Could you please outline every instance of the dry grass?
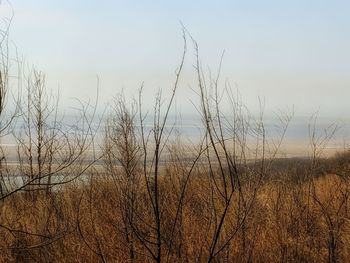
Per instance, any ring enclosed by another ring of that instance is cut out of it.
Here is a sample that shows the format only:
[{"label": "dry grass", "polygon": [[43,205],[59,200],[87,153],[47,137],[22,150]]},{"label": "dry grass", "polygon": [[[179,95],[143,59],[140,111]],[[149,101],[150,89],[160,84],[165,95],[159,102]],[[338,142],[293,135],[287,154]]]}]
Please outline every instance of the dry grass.
[{"label": "dry grass", "polygon": [[[136,236],[126,232],[125,214],[127,202],[119,188],[112,179],[100,178],[96,174],[91,184],[85,185],[67,186],[64,191],[60,191],[49,194],[38,194],[34,197],[21,192],[1,202],[0,224],[5,227],[0,228],[2,238],[0,242],[1,254],[0,262],[97,262],[101,260],[108,262],[143,262],[152,261],[149,252]],[[233,235],[228,246],[215,256],[214,262],[310,262],[346,262],[350,255],[350,215],[348,209],[350,179],[333,174],[327,174],[307,181],[286,183],[272,180],[265,183],[259,190],[248,211],[239,206],[239,193],[235,192],[219,241],[220,245]],[[178,222],[169,254],[163,253],[162,261],[181,262],[207,262],[211,241],[216,225],[216,216],[224,207],[215,194],[211,195],[212,188],[206,173],[198,168],[188,184],[181,211],[181,218]],[[163,251],[168,251],[173,221],[177,210],[181,183],[181,170],[173,165],[164,170],[160,182],[160,195]],[[149,226],[153,224],[152,211],[145,188],[141,186],[138,191],[134,210],[136,218],[133,223],[139,234],[145,236],[150,240],[154,238]],[[247,200],[251,193],[248,187],[243,192]],[[130,252],[131,245],[135,253],[132,259]]]}]

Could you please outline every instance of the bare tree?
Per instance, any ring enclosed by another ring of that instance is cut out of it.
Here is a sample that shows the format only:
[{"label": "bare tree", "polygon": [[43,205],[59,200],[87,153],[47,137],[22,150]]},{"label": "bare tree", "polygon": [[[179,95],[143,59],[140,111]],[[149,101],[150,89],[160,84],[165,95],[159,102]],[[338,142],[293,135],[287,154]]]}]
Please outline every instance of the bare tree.
[{"label": "bare tree", "polygon": [[9,172],[7,162],[6,150],[1,143],[4,137],[9,135],[11,132],[11,126],[18,115],[18,105],[20,101],[21,63],[17,54],[12,55],[10,51],[10,45],[9,34],[13,16],[13,12],[9,18],[4,17],[1,21],[3,24],[4,29],[0,29],[0,153],[0,196],[5,194],[9,185],[8,178]]},{"label": "bare tree", "polygon": [[135,249],[135,244],[136,239],[132,228],[135,224],[136,211],[140,201],[138,197],[141,184],[141,168],[140,164],[141,154],[141,147],[139,138],[137,138],[137,133],[135,125],[135,119],[137,115],[136,103],[133,103],[130,111],[127,107],[123,93],[114,100],[114,104],[106,123],[104,149],[104,156],[108,177],[111,177],[116,190],[119,194],[118,207],[121,211],[122,223],[122,228],[120,232],[124,234],[129,250],[130,261],[134,261],[136,252]]}]

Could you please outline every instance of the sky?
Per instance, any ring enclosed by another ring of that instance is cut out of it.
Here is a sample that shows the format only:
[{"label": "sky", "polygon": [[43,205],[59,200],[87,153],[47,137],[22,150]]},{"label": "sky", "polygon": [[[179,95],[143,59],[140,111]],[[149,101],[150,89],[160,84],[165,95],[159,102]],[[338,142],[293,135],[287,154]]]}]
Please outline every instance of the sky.
[{"label": "sky", "polygon": [[[120,1],[62,0],[58,1],[38,0],[10,0],[14,15],[11,27],[11,39],[28,64],[32,64],[45,73],[47,86],[51,89],[59,89],[62,103],[68,106],[74,97],[85,99],[96,97],[97,75],[101,105],[108,103],[112,97],[123,90],[128,97],[136,96],[141,83],[145,85],[144,105],[152,105],[158,89],[162,89],[165,98],[170,93],[182,52],[182,23],[198,43],[201,62],[206,73],[217,72],[222,52],[225,51],[221,75],[222,85],[226,80],[238,89],[246,105],[254,112],[258,109],[258,97],[263,98],[267,113],[294,106],[296,115],[310,115],[318,110],[321,115],[346,117],[350,110],[350,1],[332,0],[246,0],[208,1],[128,0]],[[189,43],[185,66],[176,100],[177,107],[185,114],[194,110],[191,103],[196,101],[196,75],[193,67],[195,60],[193,47]],[[7,2],[3,0],[0,6],[0,14],[3,18],[11,13]]]}]

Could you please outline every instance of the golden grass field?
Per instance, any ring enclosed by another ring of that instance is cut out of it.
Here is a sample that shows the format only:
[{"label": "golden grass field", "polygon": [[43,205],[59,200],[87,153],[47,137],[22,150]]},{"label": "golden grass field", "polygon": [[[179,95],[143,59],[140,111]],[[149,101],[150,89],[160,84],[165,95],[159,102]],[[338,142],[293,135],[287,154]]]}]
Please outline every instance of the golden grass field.
[{"label": "golden grass field", "polygon": [[[147,239],[149,250],[154,248],[154,238],[152,209],[142,179],[132,185],[120,178],[108,178],[95,173],[89,184],[69,184],[62,190],[46,194],[18,193],[1,202],[0,231],[2,237],[0,241],[0,262],[152,262],[152,256],[141,240]],[[282,173],[271,172],[253,197],[255,191],[249,180],[242,180],[242,191],[235,191],[218,240],[217,249],[230,239],[229,244],[214,256],[212,262],[347,262],[350,257],[350,209],[349,205],[350,181],[347,175],[350,162],[349,155],[344,154],[320,161],[320,168],[317,174],[304,178],[295,174],[289,169]],[[175,230],[172,229],[186,168],[178,164],[172,164],[163,168],[159,184],[159,193],[161,217],[162,262],[208,262],[210,247],[220,216],[225,206],[206,173],[201,167],[197,167],[188,183],[180,210]],[[298,162],[289,160],[291,166],[296,167]],[[131,203],[130,194],[134,195]],[[307,169],[301,171],[308,173]]]}]

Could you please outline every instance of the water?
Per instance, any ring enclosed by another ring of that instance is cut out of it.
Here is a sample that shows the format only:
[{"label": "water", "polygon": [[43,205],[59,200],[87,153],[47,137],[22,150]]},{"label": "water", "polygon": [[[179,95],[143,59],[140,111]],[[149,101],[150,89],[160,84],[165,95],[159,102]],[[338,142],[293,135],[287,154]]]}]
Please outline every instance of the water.
[{"label": "water", "polygon": [[[310,150],[310,144],[312,131],[315,130],[315,138],[320,140],[329,137],[325,146],[325,151],[331,153],[349,148],[350,142],[350,119],[342,119],[335,122],[333,118],[323,118],[319,117],[316,122],[309,117],[296,116],[292,118],[285,133],[281,147],[287,156],[306,156]],[[184,144],[197,144],[203,137],[205,133],[203,122],[199,116],[189,114],[178,117],[169,116],[165,128],[165,137],[169,134],[170,140],[180,137]],[[0,144],[7,155],[7,161],[15,163],[17,160],[17,154],[18,142],[13,134],[15,134],[19,137],[25,134],[23,123],[17,122],[13,129],[13,133],[2,137]],[[277,141],[281,138],[282,130],[281,123],[275,115],[271,117],[264,117],[263,121],[266,134],[267,141],[272,143]],[[97,150],[103,143],[105,121],[100,118],[95,118],[91,125]],[[76,117],[67,115],[64,119],[65,127],[69,127],[76,126],[81,129],[77,134],[84,135],[81,123],[78,122]],[[144,130],[146,135],[153,130],[153,118],[147,117],[144,123]],[[233,133],[224,123],[224,128],[225,137],[231,137]],[[136,130],[140,131],[140,125],[136,124]],[[255,125],[254,120],[250,122],[252,127]],[[154,139],[151,135],[150,140]]]},{"label": "water", "polygon": [[[313,150],[310,144],[312,140],[311,137],[314,131],[314,140],[318,142],[327,142],[323,145],[318,143],[317,147],[324,147],[323,152],[323,156],[328,156],[348,148],[350,144],[350,119],[343,119],[337,122],[330,118],[319,118],[316,122],[308,117],[293,117],[289,124],[280,147],[280,154],[276,157],[293,157],[297,156],[302,157],[309,156]],[[165,137],[170,133],[169,140],[180,138],[183,144],[197,144],[206,132],[200,117],[187,115],[180,118],[169,117],[165,129]],[[18,164],[18,156],[17,152],[18,146],[18,142],[12,133],[1,138],[1,146],[6,157],[7,163],[10,167],[16,167]],[[277,117],[263,118],[267,141],[271,146],[273,142],[278,141],[281,136],[282,126]],[[29,178],[21,176],[15,174],[3,178],[3,184],[8,191],[15,189],[24,185]],[[94,136],[97,154],[99,154],[99,146],[103,145],[104,126],[104,121],[96,120],[91,125]],[[60,189],[64,182],[77,179],[73,176],[59,175],[52,176],[52,183],[59,184],[53,189]],[[152,131],[153,127],[152,119],[149,118],[145,120],[145,132],[146,134]],[[13,130],[14,134],[20,134],[24,135],[23,124],[17,123]],[[80,126],[73,117],[65,119],[67,127],[75,125]],[[86,174],[79,176],[79,184],[87,183],[91,177]],[[224,129],[225,137],[229,137],[233,134],[229,129]],[[77,133],[82,135],[87,132],[82,129]],[[252,121],[251,124],[253,128],[256,122]],[[140,126],[136,124],[136,129],[139,130]],[[254,136],[251,136],[250,140],[254,141]]]}]

